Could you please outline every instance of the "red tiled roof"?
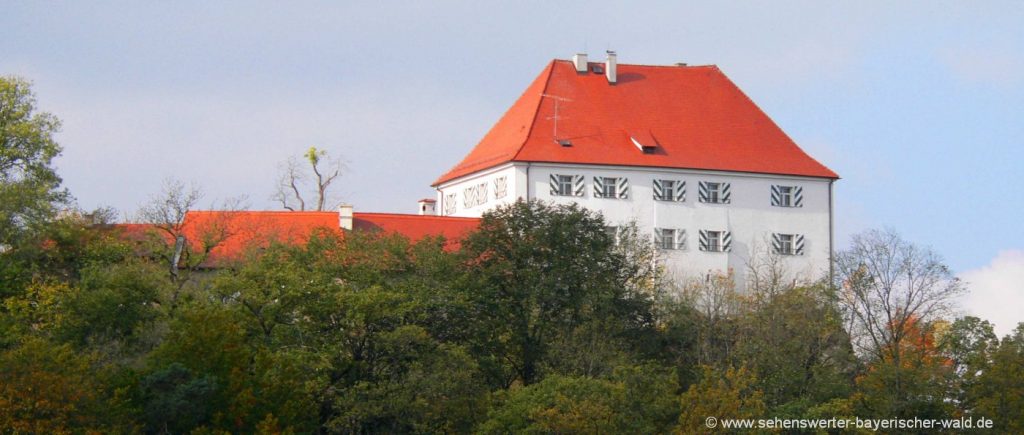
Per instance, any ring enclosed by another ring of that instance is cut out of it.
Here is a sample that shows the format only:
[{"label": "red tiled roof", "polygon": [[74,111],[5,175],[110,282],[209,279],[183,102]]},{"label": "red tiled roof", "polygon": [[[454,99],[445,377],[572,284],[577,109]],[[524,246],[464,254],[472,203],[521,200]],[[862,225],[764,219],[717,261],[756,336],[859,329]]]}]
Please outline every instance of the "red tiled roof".
[{"label": "red tiled roof", "polygon": [[[316,229],[340,232],[339,214],[335,212],[243,211],[188,211],[180,230],[195,250],[202,250],[206,246],[215,246],[203,266],[214,267],[242,257],[248,248],[266,246],[273,242],[295,244],[305,243]],[[415,242],[427,236],[443,236],[452,242],[450,246],[457,247],[460,239],[478,226],[480,219],[379,213],[358,213],[353,213],[353,229],[360,231],[380,231],[400,234]],[[117,226],[127,240],[142,241],[152,232],[172,243],[168,235],[151,224],[122,224]]]},{"label": "red tiled roof", "polygon": [[447,239],[457,241],[478,227],[480,219],[476,218],[448,217],[425,215],[391,214],[387,213],[354,213],[353,230],[382,231],[402,234],[413,242],[417,241],[427,236],[443,236]]},{"label": "red tiled roof", "polygon": [[[610,85],[603,74],[577,73],[571,61],[552,61],[468,155],[458,164],[434,182],[435,186],[471,173],[512,161],[590,164],[714,170],[834,178],[838,175],[805,153],[763,112],[715,66],[655,66],[618,64],[617,84]],[[556,98],[543,98],[542,94],[565,99],[558,103],[557,139],[569,139],[572,146],[564,147],[556,143],[554,135],[554,113]],[[632,141],[655,142],[654,153],[645,154]]]}]

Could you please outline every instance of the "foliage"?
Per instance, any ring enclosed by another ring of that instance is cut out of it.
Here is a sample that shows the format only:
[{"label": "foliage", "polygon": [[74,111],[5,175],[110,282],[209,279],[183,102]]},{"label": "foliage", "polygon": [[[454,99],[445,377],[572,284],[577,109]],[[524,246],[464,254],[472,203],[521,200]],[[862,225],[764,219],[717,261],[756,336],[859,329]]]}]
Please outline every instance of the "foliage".
[{"label": "foliage", "polygon": [[712,416],[720,419],[741,419],[762,417],[766,409],[763,399],[763,393],[755,387],[757,380],[751,372],[745,368],[728,368],[723,370],[705,366],[700,381],[690,386],[688,390],[680,396],[681,411],[678,420],[677,433],[700,433],[706,429],[705,419]]},{"label": "foliage", "polygon": [[36,112],[36,100],[27,81],[14,77],[0,77],[0,251],[10,249],[52,217],[56,206],[68,200],[67,193],[59,188],[61,180],[52,166],[52,160],[60,154],[61,148],[53,136],[60,128],[60,121],[50,113]]}]

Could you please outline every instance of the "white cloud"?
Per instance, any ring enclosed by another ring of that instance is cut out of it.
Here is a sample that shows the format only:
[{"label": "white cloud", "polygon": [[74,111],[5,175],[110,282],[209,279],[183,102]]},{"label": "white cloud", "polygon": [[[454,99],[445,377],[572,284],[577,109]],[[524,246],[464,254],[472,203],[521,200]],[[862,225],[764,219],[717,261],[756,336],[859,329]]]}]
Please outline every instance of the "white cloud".
[{"label": "white cloud", "polygon": [[1024,322],[1024,263],[1024,250],[1007,250],[999,253],[988,265],[961,273],[959,277],[967,283],[970,292],[962,299],[962,304],[967,313],[992,322],[999,337],[1007,334],[1020,322]]}]

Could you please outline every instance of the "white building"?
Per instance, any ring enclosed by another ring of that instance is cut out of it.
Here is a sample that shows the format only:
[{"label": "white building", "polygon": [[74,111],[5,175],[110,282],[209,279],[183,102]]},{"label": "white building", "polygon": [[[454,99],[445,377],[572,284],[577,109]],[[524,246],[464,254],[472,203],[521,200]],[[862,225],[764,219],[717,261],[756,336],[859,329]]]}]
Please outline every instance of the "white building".
[{"label": "white building", "polygon": [[613,51],[603,63],[587,62],[586,54],[577,54],[572,61],[553,60],[469,154],[433,184],[437,191],[437,213],[448,216],[478,217],[487,210],[520,198],[579,204],[602,213],[613,226],[635,221],[642,231],[649,232],[663,252],[668,270],[679,276],[703,276],[710,272],[734,271],[740,285],[753,253],[769,251],[780,256],[786,269],[797,277],[812,279],[828,274],[832,249],[832,184],[839,176],[805,153],[715,66],[658,66],[617,64]]}]

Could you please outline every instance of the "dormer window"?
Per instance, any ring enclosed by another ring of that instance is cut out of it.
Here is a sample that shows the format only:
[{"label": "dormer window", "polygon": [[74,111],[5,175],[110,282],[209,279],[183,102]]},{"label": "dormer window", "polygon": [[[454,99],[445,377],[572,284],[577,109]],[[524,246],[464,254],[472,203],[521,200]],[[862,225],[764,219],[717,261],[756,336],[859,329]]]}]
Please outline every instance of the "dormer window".
[{"label": "dormer window", "polygon": [[630,140],[643,154],[654,154],[657,147],[657,143],[652,135],[647,132],[639,132],[630,134]]}]

